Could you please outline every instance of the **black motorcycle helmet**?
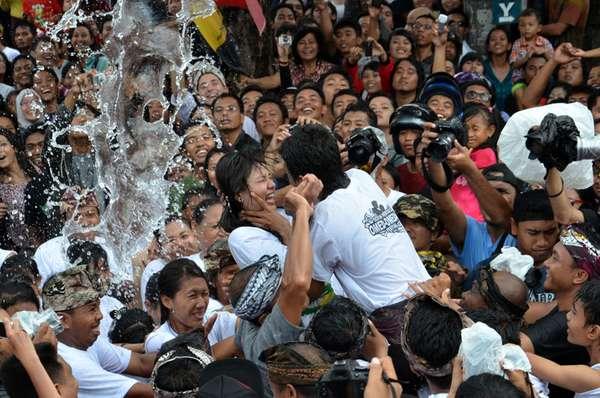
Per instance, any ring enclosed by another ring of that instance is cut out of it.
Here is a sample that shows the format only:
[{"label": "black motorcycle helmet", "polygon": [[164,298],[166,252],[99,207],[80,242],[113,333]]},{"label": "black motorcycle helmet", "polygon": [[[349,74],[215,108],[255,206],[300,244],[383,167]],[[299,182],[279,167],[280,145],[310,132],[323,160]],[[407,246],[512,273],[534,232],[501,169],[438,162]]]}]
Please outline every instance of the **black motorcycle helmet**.
[{"label": "black motorcycle helmet", "polygon": [[438,117],[427,105],[419,103],[410,103],[397,108],[392,114],[390,118],[390,132],[392,136],[395,152],[399,154],[404,154],[398,139],[400,132],[409,129],[423,130],[423,123],[427,122],[434,123],[437,121]]}]

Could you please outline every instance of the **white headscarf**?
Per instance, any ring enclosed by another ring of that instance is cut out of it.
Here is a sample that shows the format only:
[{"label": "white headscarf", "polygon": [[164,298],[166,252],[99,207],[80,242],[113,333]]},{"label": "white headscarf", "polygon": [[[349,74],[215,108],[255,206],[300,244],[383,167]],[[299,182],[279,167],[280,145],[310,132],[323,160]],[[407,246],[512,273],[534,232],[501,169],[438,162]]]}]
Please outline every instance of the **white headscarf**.
[{"label": "white headscarf", "polygon": [[[43,101],[41,97],[31,88],[27,88],[22,90],[17,96],[16,101],[16,106],[17,120],[20,128],[27,128],[37,121],[32,122],[27,120],[21,108],[21,105],[25,96],[30,95],[34,95],[37,99],[43,108]],[[44,116],[42,115],[40,119]]]}]

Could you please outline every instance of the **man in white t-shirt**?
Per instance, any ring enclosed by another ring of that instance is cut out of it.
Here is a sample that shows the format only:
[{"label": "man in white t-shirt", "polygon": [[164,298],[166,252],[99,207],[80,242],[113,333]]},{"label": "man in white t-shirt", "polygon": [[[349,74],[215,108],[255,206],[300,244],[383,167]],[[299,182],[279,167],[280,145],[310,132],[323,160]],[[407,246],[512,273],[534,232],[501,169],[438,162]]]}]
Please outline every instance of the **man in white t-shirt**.
[{"label": "man in white t-shirt", "polygon": [[319,197],[307,197],[316,205],[311,223],[311,236],[314,252],[313,282],[316,287],[330,281],[334,274],[347,295],[369,313],[398,304],[404,301],[409,290],[409,283],[426,281],[429,277],[406,231],[391,207],[387,204],[385,195],[370,176],[361,170],[353,169],[344,173],[336,139],[329,131],[320,125],[310,124],[295,129],[282,145],[282,155],[287,165],[289,176],[295,181],[308,174],[314,174],[323,183],[323,189]]},{"label": "man in white t-shirt", "polygon": [[104,338],[98,339],[102,315],[100,311],[100,282],[88,273],[85,265],[73,267],[50,278],[44,286],[42,293],[45,308],[52,308],[60,317],[64,330],[58,336],[58,352],[71,367],[74,375],[79,384],[79,398],[153,397],[152,388],[147,384],[140,383],[133,379],[119,374],[124,373],[145,377],[149,376],[153,366],[154,358],[150,355],[141,355],[111,344]]}]

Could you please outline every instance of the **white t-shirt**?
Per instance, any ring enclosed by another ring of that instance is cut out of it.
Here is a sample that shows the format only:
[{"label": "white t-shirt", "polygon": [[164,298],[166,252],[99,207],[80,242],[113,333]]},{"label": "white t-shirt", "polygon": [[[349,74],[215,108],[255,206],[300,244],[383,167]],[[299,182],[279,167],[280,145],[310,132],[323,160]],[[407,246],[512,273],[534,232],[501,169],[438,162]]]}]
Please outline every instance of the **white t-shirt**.
[{"label": "white t-shirt", "polygon": [[[233,314],[223,311],[218,313],[219,314],[208,336],[209,345],[211,346],[235,334],[235,324],[237,317]],[[164,322],[161,326],[146,337],[145,346],[145,353],[151,353],[158,352],[161,348],[163,344],[177,337],[177,332],[172,329],[168,322]]]},{"label": "white t-shirt", "polygon": [[137,381],[120,374],[128,367],[131,352],[128,353],[129,358],[127,358],[127,351],[111,344],[100,337],[86,352],[59,342],[58,347],[58,352],[65,361],[71,366],[73,374],[79,383],[78,398],[105,398],[124,397]]},{"label": "white t-shirt", "polygon": [[[160,258],[152,261],[146,266],[142,274],[140,282],[140,286],[141,298],[143,304],[145,299],[146,288],[149,280],[155,273],[159,272],[164,268],[167,263],[165,259]],[[205,267],[204,262],[200,253],[197,253],[190,256],[184,257],[189,259],[195,262],[202,271],[205,272]],[[144,310],[146,310],[144,303]]]},{"label": "white t-shirt", "polygon": [[336,190],[325,199],[316,205],[312,221],[311,232],[314,254],[313,278],[327,283],[335,275],[349,298],[355,301],[369,313],[379,308],[403,301],[410,282],[424,281],[430,278],[422,264],[407,233],[393,210],[387,203],[385,195],[370,176],[365,172],[352,168],[347,174],[352,182],[345,188]]},{"label": "white t-shirt", "polygon": [[122,309],[124,306],[120,301],[113,297],[106,295],[100,298],[100,310],[102,314],[103,318],[100,322],[100,332],[101,336],[108,338],[108,333],[113,322],[113,320],[110,315],[111,311]]},{"label": "white t-shirt", "polygon": [[262,256],[269,255],[277,255],[283,268],[287,251],[287,247],[273,234],[263,229],[256,227],[245,226],[239,227],[232,231],[228,238],[228,242],[231,253],[239,267],[243,269],[257,262]]},{"label": "white t-shirt", "polygon": [[388,194],[387,197],[387,204],[392,208],[401,197],[406,196],[404,195],[406,194],[396,190],[390,190],[389,196]]},{"label": "white t-shirt", "polygon": [[[66,270],[69,264],[66,254],[69,244],[68,240],[63,236],[59,236],[45,242],[38,247],[33,257],[37,264],[39,272],[41,276],[41,287],[52,276]],[[116,274],[121,274],[123,270],[116,269],[116,261],[112,250],[106,244],[104,239],[97,237],[93,241],[100,245],[107,253],[108,264],[111,271]]]},{"label": "white t-shirt", "polygon": [[210,317],[217,312],[222,310],[223,308],[224,307],[222,303],[215,299],[211,298],[209,298],[209,302],[204,316],[204,322],[207,322]]}]

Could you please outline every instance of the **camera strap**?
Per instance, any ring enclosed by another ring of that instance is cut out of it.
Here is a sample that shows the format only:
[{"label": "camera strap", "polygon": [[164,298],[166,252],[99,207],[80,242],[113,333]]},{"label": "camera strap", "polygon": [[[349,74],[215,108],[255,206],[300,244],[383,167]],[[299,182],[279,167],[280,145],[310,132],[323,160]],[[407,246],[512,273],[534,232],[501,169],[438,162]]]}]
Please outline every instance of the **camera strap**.
[{"label": "camera strap", "polygon": [[426,156],[425,151],[421,151],[421,164],[423,172],[424,177],[431,189],[437,192],[442,193],[448,191],[452,185],[454,181],[454,176],[452,171],[447,162],[443,162],[442,165],[445,173],[447,184],[445,185],[440,185],[434,182],[428,169],[425,165],[424,161]]}]

